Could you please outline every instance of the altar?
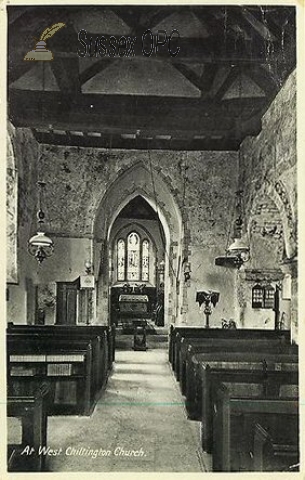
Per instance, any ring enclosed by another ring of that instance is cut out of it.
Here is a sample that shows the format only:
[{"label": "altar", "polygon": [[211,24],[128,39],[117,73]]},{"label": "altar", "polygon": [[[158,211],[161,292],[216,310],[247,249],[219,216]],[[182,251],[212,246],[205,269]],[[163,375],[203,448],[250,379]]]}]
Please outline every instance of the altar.
[{"label": "altar", "polygon": [[148,310],[148,304],[149,300],[147,295],[133,294],[121,294],[119,297],[119,309],[120,317],[141,318],[147,318]]}]

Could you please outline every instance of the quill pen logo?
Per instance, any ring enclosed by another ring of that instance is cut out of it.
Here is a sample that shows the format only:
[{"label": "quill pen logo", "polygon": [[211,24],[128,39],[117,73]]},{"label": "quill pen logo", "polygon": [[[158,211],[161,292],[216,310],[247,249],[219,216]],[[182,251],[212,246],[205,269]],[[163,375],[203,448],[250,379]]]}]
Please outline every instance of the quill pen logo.
[{"label": "quill pen logo", "polygon": [[38,42],[37,42],[34,50],[28,52],[25,56],[23,61],[50,61],[54,59],[53,54],[50,50],[46,49],[46,40],[51,37],[60,29],[65,26],[65,23],[60,22],[55,24],[50,27],[46,28],[42,33]]}]

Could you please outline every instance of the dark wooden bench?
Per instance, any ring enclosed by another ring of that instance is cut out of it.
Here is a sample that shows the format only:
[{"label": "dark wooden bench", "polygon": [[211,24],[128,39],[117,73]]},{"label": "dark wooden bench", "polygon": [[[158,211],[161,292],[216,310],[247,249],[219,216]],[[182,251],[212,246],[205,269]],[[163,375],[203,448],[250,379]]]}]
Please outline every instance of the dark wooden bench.
[{"label": "dark wooden bench", "polygon": [[171,325],[170,329],[169,340],[169,361],[171,364],[174,371],[175,371],[176,360],[177,354],[177,350],[179,346],[180,339],[185,337],[200,338],[210,338],[214,337],[223,336],[223,330],[219,329],[207,329],[201,326],[175,326]]},{"label": "dark wooden bench", "polygon": [[107,352],[103,355],[103,351],[101,347],[101,339],[99,336],[91,337],[73,335],[73,338],[63,335],[52,335],[46,332],[30,335],[26,332],[20,333],[7,333],[7,344],[8,350],[15,348],[19,348],[18,345],[22,344],[27,346],[30,351],[39,353],[49,347],[49,345],[56,343],[56,347],[60,347],[63,353],[68,349],[74,348],[75,349],[79,348],[83,349],[90,344],[92,349],[92,353],[91,357],[92,361],[91,372],[92,372],[91,385],[91,396],[92,402],[97,397],[102,386],[106,385],[107,377],[107,366],[105,363],[105,355]]},{"label": "dark wooden bench", "polygon": [[258,423],[264,426],[265,429],[277,432],[278,437],[282,438],[284,443],[289,443],[291,438],[294,445],[298,443],[299,421],[299,414],[298,399],[270,398],[243,398],[230,395],[228,387],[221,383],[216,390],[216,397],[213,406],[213,471],[223,472],[236,471],[253,471],[254,467],[253,462],[254,440],[255,425]]},{"label": "dark wooden bench", "polygon": [[91,384],[93,376],[92,369],[92,352],[91,341],[74,342],[73,347],[69,347],[66,342],[61,342],[58,338],[52,341],[48,338],[47,342],[37,341],[22,343],[12,340],[8,342],[7,377],[8,395],[32,395],[40,384],[45,381],[50,387],[51,394],[50,411],[47,413],[51,415],[64,414],[90,415],[94,407]]},{"label": "dark wooden bench", "polygon": [[[69,336],[72,338],[75,336],[85,336],[92,339],[98,335],[102,340],[105,333],[107,337],[108,353],[108,368],[110,370],[115,359],[115,326],[95,325],[90,325],[86,326],[82,325],[30,325],[9,323],[7,329],[7,333],[17,333],[26,332],[30,334],[30,335],[43,333],[49,333],[53,335],[65,336]],[[101,348],[103,348],[103,342],[101,342]]]},{"label": "dark wooden bench", "polygon": [[253,471],[267,471],[271,472],[280,471],[299,471],[300,466],[299,461],[299,446],[297,442],[298,438],[290,438],[288,443],[287,438],[278,438],[278,431],[268,431],[259,424],[256,424],[254,431],[253,462]]},{"label": "dark wooden bench", "polygon": [[[39,455],[39,449],[47,446],[47,416],[49,397],[49,387],[46,385],[41,385],[32,396],[8,396],[7,401],[8,431],[8,441],[7,452],[8,472],[21,471],[43,471],[45,467],[45,455]],[[22,424],[17,427],[18,431],[11,432],[9,417],[14,417]],[[34,449],[27,453],[21,454],[27,446]],[[14,438],[10,441],[11,433]]]},{"label": "dark wooden bench", "polygon": [[181,342],[182,338],[204,339],[215,338],[233,338],[231,339],[243,338],[260,339],[264,338],[268,339],[279,338],[288,343],[290,342],[290,332],[288,331],[257,329],[240,329],[232,330],[216,328],[212,329],[208,329],[197,327],[175,327],[172,332],[170,340],[171,362],[174,372],[178,361]]},{"label": "dark wooden bench", "polygon": [[239,352],[233,351],[216,351],[205,353],[197,354],[192,357],[193,368],[189,370],[186,379],[186,396],[185,403],[189,418],[195,420],[201,420],[202,389],[204,388],[200,367],[201,364],[214,366],[218,365],[220,368],[233,369],[262,370],[266,369],[271,370],[279,369],[298,370],[298,356],[294,355],[274,353],[270,349],[264,352],[260,351],[248,351],[245,347],[244,350]]},{"label": "dark wooden bench", "polygon": [[100,353],[101,364],[100,371],[103,372],[99,384],[102,385],[105,379],[105,374],[107,380],[108,372],[112,367],[112,364],[115,359],[115,326],[95,325],[81,326],[83,325],[29,325],[8,323],[7,333],[27,333],[31,336],[49,334],[53,336],[58,336],[64,338],[69,337],[71,340],[75,337],[88,338],[93,340],[95,337],[99,336],[101,340],[100,345],[101,350]]},{"label": "dark wooden bench", "polygon": [[[49,333],[53,335],[68,336],[73,338],[74,335],[79,336],[79,335],[91,338],[98,336],[103,339],[105,332],[107,337],[108,353],[108,369],[111,369],[112,364],[115,360],[115,335],[116,333],[115,326],[97,325],[35,325],[17,324],[9,323],[7,329],[7,333],[28,332],[30,335],[44,333]],[[101,340],[101,348],[103,348],[103,343]]]},{"label": "dark wooden bench", "polygon": [[202,449],[210,453],[212,450],[213,428],[212,406],[214,402],[216,389],[219,383],[234,385],[239,393],[244,392],[244,396],[248,396],[252,397],[256,395],[267,398],[280,398],[283,394],[283,390],[287,397],[286,386],[290,390],[293,385],[293,396],[298,397],[298,371],[285,371],[269,370],[265,368],[262,370],[244,370],[240,369],[232,370],[228,370],[224,368],[211,367],[211,365],[201,365],[202,389],[201,420],[201,441]]},{"label": "dark wooden bench", "polygon": [[[194,354],[208,352],[212,349],[219,350],[223,349],[224,352],[229,351],[237,351],[246,349],[249,351],[271,351],[275,353],[293,353],[298,354],[298,346],[289,344],[277,337],[269,339],[261,338],[252,339],[248,338],[227,339],[223,338],[217,339],[182,339],[181,348],[179,354],[179,367],[176,371],[176,377],[179,378],[182,393],[185,394],[186,388],[186,375],[188,374],[188,370],[192,364],[192,358]],[[178,371],[180,375],[178,377]]]}]

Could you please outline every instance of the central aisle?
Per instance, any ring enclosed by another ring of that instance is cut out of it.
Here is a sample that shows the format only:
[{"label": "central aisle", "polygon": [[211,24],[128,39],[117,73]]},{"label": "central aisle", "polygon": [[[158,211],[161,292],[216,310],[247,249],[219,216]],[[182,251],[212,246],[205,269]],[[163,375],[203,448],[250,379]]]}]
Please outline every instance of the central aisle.
[{"label": "central aisle", "polygon": [[[76,471],[117,472],[121,471],[148,472],[199,472],[205,470],[199,448],[199,439],[198,424],[187,419],[178,385],[173,377],[167,359],[168,354],[166,350],[157,349],[145,352],[123,351],[116,352],[116,362],[107,386],[91,417],[49,417],[49,429],[48,444],[54,448],[62,447],[62,454],[49,458],[48,466],[50,471]],[[92,457],[98,452],[96,458]]]}]

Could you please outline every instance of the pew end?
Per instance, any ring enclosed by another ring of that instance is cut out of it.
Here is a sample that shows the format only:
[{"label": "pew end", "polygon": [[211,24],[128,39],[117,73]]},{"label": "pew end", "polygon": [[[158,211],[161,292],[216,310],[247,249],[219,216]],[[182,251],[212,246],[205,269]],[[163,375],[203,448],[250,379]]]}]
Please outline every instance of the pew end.
[{"label": "pew end", "polygon": [[[9,396],[7,400],[7,414],[8,418],[13,417],[20,420],[21,432],[10,432],[10,426],[8,421],[8,434],[13,433],[13,441],[8,437],[7,454],[7,467],[9,472],[45,471],[45,455],[39,454],[40,449],[47,446],[47,416],[50,400],[50,390],[48,385],[42,384],[35,393],[34,395],[24,396]],[[26,452],[23,456],[22,453],[27,447],[33,449],[31,452]]]},{"label": "pew end", "polygon": [[272,433],[264,428],[261,424],[257,423],[254,430],[253,455],[253,471],[265,471],[269,472],[280,471],[299,471],[299,457],[298,444],[297,442],[293,443],[293,439],[290,439],[290,442],[284,442],[283,439],[276,439],[277,432]]},{"label": "pew end", "polygon": [[[275,457],[279,458],[281,452],[282,459],[286,455],[291,453],[291,448],[287,445],[294,445],[296,454],[291,461],[283,465],[288,467],[293,464],[298,457],[299,442],[298,437],[299,428],[298,421],[298,399],[270,398],[248,398],[232,397],[228,389],[224,384],[220,383],[217,389],[215,401],[213,405],[213,471],[221,472],[240,471],[254,471],[253,457],[257,455],[258,445],[262,444],[261,451],[267,442],[268,435],[258,437],[260,441],[256,443],[256,449],[254,453],[254,433],[256,424],[262,424],[267,433],[271,432],[271,439],[273,437]],[[281,471],[281,466],[277,466],[274,471]],[[263,468],[261,464],[255,468]]]}]

